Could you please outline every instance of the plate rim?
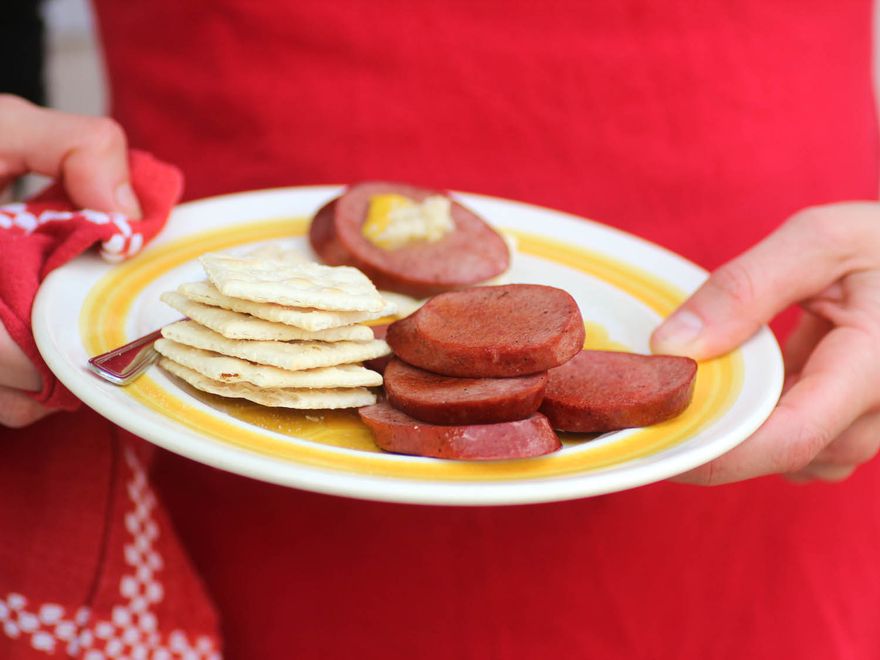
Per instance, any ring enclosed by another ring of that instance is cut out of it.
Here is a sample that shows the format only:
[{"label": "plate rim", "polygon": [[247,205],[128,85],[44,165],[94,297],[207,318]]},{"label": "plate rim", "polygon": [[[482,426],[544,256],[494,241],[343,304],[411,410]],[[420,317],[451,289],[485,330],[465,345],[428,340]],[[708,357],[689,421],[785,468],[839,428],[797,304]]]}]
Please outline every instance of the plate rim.
[{"label": "plate rim", "polygon": [[[124,418],[123,412],[104,399],[105,391],[79,383],[77,369],[66,363],[62,353],[53,351],[52,332],[47,320],[53,282],[64,276],[66,265],[49,274],[38,291],[32,311],[34,333],[39,351],[54,374],[84,403],[106,418],[140,437],[167,450],[213,467],[263,481],[326,494],[400,503],[443,505],[513,505],[577,499],[636,487],[663,480],[703,464],[737,446],[760,426],[776,405],[784,377],[781,350],[772,332],[765,325],[742,346],[763,344],[774,357],[768,374],[770,391],[777,394],[765,398],[751,411],[747,421],[739,421],[736,433],[728,432],[723,439],[676,454],[686,441],[659,453],[671,452],[659,463],[640,465],[633,461],[599,470],[588,470],[580,474],[523,480],[465,482],[373,477],[355,473],[341,473],[276,460],[230,445],[224,445],[184,427],[177,429],[197,441],[185,450],[166,438],[162,422],[177,425],[172,418]],[[618,228],[562,211],[516,200],[481,194],[450,191],[464,201],[484,199],[496,203],[526,207],[534,212],[558,215],[579,223],[587,222],[599,231],[610,232],[626,242],[636,242],[644,249],[661,252],[705,277],[708,271],[688,259],[662,246]],[[175,208],[174,213],[198,206],[262,194],[336,194],[343,186],[334,184],[280,187],[230,193],[186,202]],[[577,488],[580,482],[588,482],[591,486],[585,490]]]}]

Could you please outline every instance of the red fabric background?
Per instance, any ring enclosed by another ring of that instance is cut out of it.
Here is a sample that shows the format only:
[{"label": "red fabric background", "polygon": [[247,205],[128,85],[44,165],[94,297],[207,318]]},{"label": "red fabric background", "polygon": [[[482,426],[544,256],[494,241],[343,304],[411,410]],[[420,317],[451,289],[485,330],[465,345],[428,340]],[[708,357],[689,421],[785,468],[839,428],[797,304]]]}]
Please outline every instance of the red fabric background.
[{"label": "red fabric background", "polygon": [[[441,3],[374,0],[283,2],[144,0],[97,0],[113,91],[113,109],[136,144],[182,166],[188,178],[188,197],[266,186],[387,178],[513,197],[572,211],[623,227],[714,267],[753,243],[800,207],[836,200],[877,197],[877,136],[870,68],[871,7],[867,0],[619,1],[448,0]],[[880,607],[880,468],[876,461],[842,485],[792,486],[774,477],[712,490],[664,484],[582,501],[527,507],[484,509],[423,508],[359,502],[277,488],[213,471],[163,453],[156,476],[181,534],[204,574],[223,615],[231,658],[544,658],[551,657],[646,658],[874,658],[880,645],[875,619]]]},{"label": "red fabric background", "polygon": [[[126,434],[84,406],[78,412],[53,414],[22,432],[0,427],[0,609],[6,608],[0,630],[0,659],[28,660],[48,657],[82,657],[67,644],[80,638],[79,650],[110,650],[108,638],[115,638],[119,644],[132,627],[139,634],[122,642],[116,657],[134,657],[136,647],[172,649],[171,636],[184,634],[193,645],[201,636],[210,639],[216,649],[219,645],[217,618],[200,580],[176,536],[166,512],[159,507],[146,511],[143,500],[135,501],[134,493],[150,491],[145,476],[155,448]],[[137,576],[136,597],[145,595],[147,582],[158,582],[161,590],[158,600],[136,608],[121,586],[125,576]],[[76,613],[87,607],[88,615],[66,634],[41,615],[47,606],[63,610],[63,619],[73,621]],[[136,538],[132,519],[150,518],[155,534],[148,548]],[[54,655],[37,649],[35,631],[54,639]],[[148,554],[157,553],[158,561],[145,576],[141,566],[132,566],[131,551],[140,565]],[[15,594],[24,601],[22,611],[8,612]],[[134,457],[139,466],[139,489],[129,462]],[[153,627],[141,626],[140,615],[153,616]],[[98,631],[109,622],[115,624],[106,635]],[[191,657],[203,660],[209,655],[203,652]],[[26,626],[25,616],[32,616],[31,628]],[[148,631],[156,634],[151,642]]]}]

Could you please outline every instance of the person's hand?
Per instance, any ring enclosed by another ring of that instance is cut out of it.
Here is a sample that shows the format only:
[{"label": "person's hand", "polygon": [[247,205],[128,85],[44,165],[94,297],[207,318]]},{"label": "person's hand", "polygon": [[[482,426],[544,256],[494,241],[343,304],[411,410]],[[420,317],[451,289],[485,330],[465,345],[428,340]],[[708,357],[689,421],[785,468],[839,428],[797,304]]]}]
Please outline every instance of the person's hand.
[{"label": "person's hand", "polygon": [[49,414],[49,410],[36,402],[23,392],[40,390],[40,376],[21,350],[10,337],[4,326],[0,322],[0,425],[18,428],[29,424]]},{"label": "person's hand", "polygon": [[[132,218],[141,218],[141,211],[130,183],[125,134],[115,122],[107,118],[74,115],[41,108],[15,96],[0,94],[0,193],[22,174],[37,173],[60,179],[72,201],[78,206],[108,212],[121,212]],[[40,376],[0,323],[0,425],[15,427],[26,426],[51,412],[32,400],[25,392],[40,390]]]},{"label": "person's hand", "polygon": [[840,481],[877,454],[880,443],[880,204],[851,202],[812,208],[799,213],[759,244],[717,270],[687,302],[655,331],[651,344],[655,352],[683,354],[700,359],[721,355],[748,339],[761,325],[795,302],[800,304],[805,314],[784,348],[786,379],[785,392],[770,418],[749,439],[725,455],[676,479],[681,481],[704,484],[725,483],[773,473],[787,474],[793,481],[821,480]]}]

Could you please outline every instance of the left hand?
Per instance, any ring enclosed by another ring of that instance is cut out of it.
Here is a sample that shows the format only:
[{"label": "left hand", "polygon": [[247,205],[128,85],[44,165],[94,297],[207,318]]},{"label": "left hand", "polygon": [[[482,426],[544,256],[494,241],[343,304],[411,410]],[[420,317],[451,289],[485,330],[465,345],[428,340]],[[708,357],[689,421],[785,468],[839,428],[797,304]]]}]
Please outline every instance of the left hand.
[{"label": "left hand", "polygon": [[0,426],[19,428],[26,426],[50,414],[50,410],[38,403],[24,392],[39,391],[41,383],[39,374],[19,347],[11,338],[2,323],[0,323]]},{"label": "left hand", "polygon": [[795,302],[806,312],[784,348],[786,383],[784,393],[772,415],[748,440],[724,455],[675,479],[707,485],[737,481],[780,472],[795,481],[846,479],[857,467],[874,457],[880,448],[880,204],[852,202],[812,208],[798,213],[760,243],[714,272],[702,287],[653,333],[652,346],[656,353],[685,354],[700,360],[720,355],[744,342],[764,323]]},{"label": "left hand", "polygon": [[[109,118],[80,116],[38,107],[20,98],[7,94],[0,94],[0,192],[19,176],[34,172],[59,179],[76,206],[104,211],[119,211],[131,218],[140,218],[141,210],[130,183],[127,155],[126,137],[121,127]],[[41,383],[38,372],[0,322],[0,426],[20,428],[47,416],[51,411],[33,400],[28,393],[39,390]]]}]

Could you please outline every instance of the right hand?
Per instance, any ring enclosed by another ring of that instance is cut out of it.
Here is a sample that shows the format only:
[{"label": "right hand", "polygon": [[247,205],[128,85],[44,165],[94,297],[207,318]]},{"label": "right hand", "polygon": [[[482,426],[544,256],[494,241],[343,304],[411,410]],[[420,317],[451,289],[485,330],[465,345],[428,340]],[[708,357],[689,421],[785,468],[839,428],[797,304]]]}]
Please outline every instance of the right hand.
[{"label": "right hand", "polygon": [[[141,218],[141,210],[130,183],[125,134],[119,125],[109,118],[75,115],[38,107],[16,96],[0,94],[0,193],[20,176],[31,173],[43,174],[60,180],[71,200],[79,207],[108,212],[120,212],[133,219]],[[40,390],[41,380],[37,370],[0,323],[0,425],[17,428],[25,426],[49,414],[50,410],[36,402],[26,393]]]},{"label": "right hand", "polygon": [[844,202],[810,208],[799,212],[757,245],[717,270],[690,299],[655,332],[652,345],[657,352],[687,354],[699,360],[724,354],[750,337],[763,324],[796,302],[806,311],[802,321],[791,336],[785,350],[786,385],[774,412],[754,434],[725,455],[679,476],[675,480],[708,485],[733,482],[774,473],[785,474],[796,481],[845,479],[860,465],[872,460],[880,448],[880,269],[880,205],[876,202]]}]

